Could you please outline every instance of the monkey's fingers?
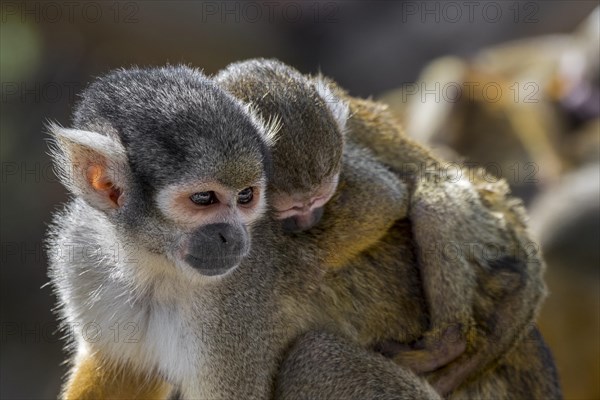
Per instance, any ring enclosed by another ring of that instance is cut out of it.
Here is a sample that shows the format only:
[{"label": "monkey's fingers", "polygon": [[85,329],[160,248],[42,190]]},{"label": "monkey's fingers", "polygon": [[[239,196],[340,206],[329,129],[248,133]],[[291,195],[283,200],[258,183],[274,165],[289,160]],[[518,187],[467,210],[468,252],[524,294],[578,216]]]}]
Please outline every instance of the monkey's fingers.
[{"label": "monkey's fingers", "polygon": [[[376,347],[376,350],[388,357],[393,358],[396,363],[409,367],[416,373],[420,373],[431,372],[444,366],[456,359],[466,350],[466,341],[461,334],[461,324],[454,324],[442,330],[440,329],[428,331],[423,338],[411,345],[403,344],[392,340],[383,342]],[[442,334],[438,334],[441,330]]]},{"label": "monkey's fingers", "polygon": [[409,367],[417,374],[431,372],[440,368],[450,363],[462,354],[466,348],[466,342],[454,342],[452,343],[444,343],[440,346],[431,349],[402,351],[392,358],[397,363]]}]

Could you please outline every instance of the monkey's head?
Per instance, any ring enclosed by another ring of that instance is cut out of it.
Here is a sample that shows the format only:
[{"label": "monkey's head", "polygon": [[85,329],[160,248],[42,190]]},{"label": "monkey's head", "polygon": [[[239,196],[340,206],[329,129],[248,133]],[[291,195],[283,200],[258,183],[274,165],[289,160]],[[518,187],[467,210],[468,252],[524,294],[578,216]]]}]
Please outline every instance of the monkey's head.
[{"label": "monkey's head", "polygon": [[63,182],[72,193],[106,215],[116,238],[121,243],[125,242],[155,254],[163,255],[182,268],[192,267],[204,275],[220,275],[235,267],[250,249],[249,227],[263,214],[265,207],[265,187],[271,162],[269,146],[274,134],[239,101],[216,86],[199,71],[182,66],[161,68],[118,70],[96,80],[84,92],[74,114],[74,129],[66,129],[52,124],[51,131],[55,141],[54,158]]},{"label": "monkey's head", "polygon": [[269,184],[273,207],[278,218],[283,220],[283,227],[290,231],[308,230],[320,220],[323,207],[335,192],[342,163],[345,124],[348,117],[348,106],[334,95],[323,78],[310,79],[294,69],[276,60],[254,59],[231,64],[215,77],[216,82],[240,99],[254,107],[268,120],[277,119],[281,126],[273,151],[273,176]]}]

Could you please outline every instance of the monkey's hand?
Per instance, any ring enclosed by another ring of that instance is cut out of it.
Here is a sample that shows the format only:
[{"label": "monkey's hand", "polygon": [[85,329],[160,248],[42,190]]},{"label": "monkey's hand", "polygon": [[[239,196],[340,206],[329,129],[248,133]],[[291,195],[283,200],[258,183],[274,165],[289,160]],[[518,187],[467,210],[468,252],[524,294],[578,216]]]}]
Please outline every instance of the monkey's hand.
[{"label": "monkey's hand", "polygon": [[464,354],[449,365],[428,375],[427,378],[429,382],[441,396],[446,396],[456,389],[467,380],[473,372],[475,370],[480,366],[483,360],[482,353],[476,353],[474,354]]},{"label": "monkey's hand", "polygon": [[467,341],[464,336],[460,325],[451,325],[443,329],[437,330],[433,330],[426,332],[422,338],[411,344],[404,344],[391,340],[381,343],[376,346],[376,350],[386,356],[391,358],[398,364],[408,367],[418,374],[434,371],[448,364],[463,354],[466,348]]}]

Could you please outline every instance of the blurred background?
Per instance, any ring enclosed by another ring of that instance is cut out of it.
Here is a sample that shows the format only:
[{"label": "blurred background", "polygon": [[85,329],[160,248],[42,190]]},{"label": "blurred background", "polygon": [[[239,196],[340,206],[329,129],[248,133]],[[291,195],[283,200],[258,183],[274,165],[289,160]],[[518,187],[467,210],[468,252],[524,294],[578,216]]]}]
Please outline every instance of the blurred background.
[{"label": "blurred background", "polygon": [[357,96],[378,98],[388,102],[411,136],[434,147],[441,154],[457,163],[484,166],[493,177],[503,176],[529,208],[532,226],[541,242],[548,265],[547,278],[551,293],[540,316],[540,326],[555,355],[566,399],[600,399],[600,224],[599,29],[598,1],[562,1],[351,1],[347,2],[307,1],[258,2],[224,1],[27,2],[5,1],[1,3],[0,59],[1,93],[0,135],[1,175],[1,276],[0,397],[8,399],[56,398],[64,370],[62,345],[52,310],[56,301],[48,287],[43,237],[52,213],[68,198],[53,174],[47,152],[45,124],[50,119],[69,126],[69,116],[77,95],[94,77],[118,67],[188,63],[212,74],[233,61],[254,57],[276,57],[306,73],[324,72]]}]

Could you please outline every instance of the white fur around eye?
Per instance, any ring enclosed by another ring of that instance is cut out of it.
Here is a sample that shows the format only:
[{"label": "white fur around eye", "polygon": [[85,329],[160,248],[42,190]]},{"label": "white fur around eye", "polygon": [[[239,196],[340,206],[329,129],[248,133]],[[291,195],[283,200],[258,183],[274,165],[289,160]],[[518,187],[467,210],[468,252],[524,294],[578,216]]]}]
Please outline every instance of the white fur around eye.
[{"label": "white fur around eye", "polygon": [[[208,223],[221,222],[240,222],[247,225],[251,224],[264,215],[267,206],[264,191],[264,179],[254,184],[256,203],[251,207],[245,207],[233,202],[229,205],[219,204],[208,206],[204,209],[194,204],[188,197],[193,193],[197,191],[213,190],[214,186],[209,188],[198,186],[194,189],[194,185],[184,184],[177,184],[168,186],[159,190],[155,198],[155,202],[160,212],[168,219],[183,226],[197,226]],[[233,194],[238,192],[231,191]]]},{"label": "white fur around eye", "polygon": [[198,221],[198,213],[192,201],[188,198],[187,193],[190,189],[186,186],[178,185],[171,185],[159,190],[155,198],[156,204],[161,213],[168,219],[176,223],[184,225],[194,225],[199,223],[202,221]]}]

